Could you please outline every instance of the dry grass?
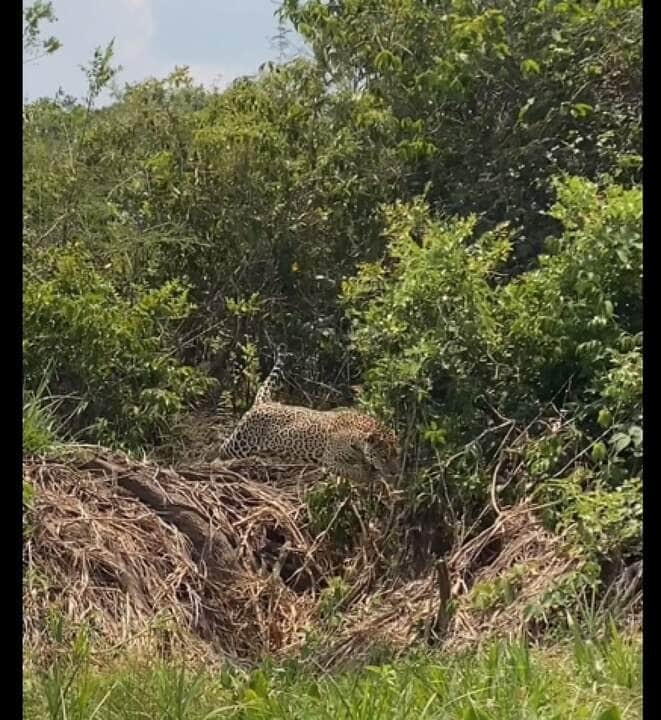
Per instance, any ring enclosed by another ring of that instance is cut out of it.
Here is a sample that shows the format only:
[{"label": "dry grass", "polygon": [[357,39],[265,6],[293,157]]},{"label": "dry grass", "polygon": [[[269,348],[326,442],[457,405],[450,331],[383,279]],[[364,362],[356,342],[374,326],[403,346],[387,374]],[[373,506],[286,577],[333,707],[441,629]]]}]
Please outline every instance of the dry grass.
[{"label": "dry grass", "polygon": [[[48,644],[44,631],[55,609],[70,625],[87,622],[107,652],[133,643],[148,652],[190,654],[214,660],[229,657],[240,662],[253,662],[266,656],[286,657],[300,652],[310,630],[327,627],[319,602],[331,578],[342,576],[349,584],[333,626],[314,647],[314,662],[330,668],[366,656],[374,645],[386,645],[398,654],[424,638],[459,648],[491,637],[513,635],[525,625],[524,608],[578,566],[566,553],[562,539],[544,530],[528,504],[502,510],[491,527],[449,552],[443,565],[431,563],[408,582],[396,569],[387,571],[379,548],[386,545],[386,534],[403,532],[390,521],[377,528],[364,523],[364,534],[350,555],[340,562],[325,533],[311,534],[304,493],[320,479],[319,471],[305,466],[264,464],[251,461],[173,468],[131,460],[121,455],[89,452],[86,457],[24,460],[24,477],[35,490],[26,518],[28,536],[24,546],[24,639],[34,658],[47,658]],[[485,607],[475,603],[474,589],[508,573],[518,568],[514,598]]]},{"label": "dry grass", "polygon": [[[443,642],[446,647],[458,650],[477,645],[488,638],[513,636],[526,626],[525,610],[530,603],[541,596],[577,568],[577,562],[569,558],[560,538],[544,530],[528,504],[522,504],[505,510],[491,526],[470,541],[452,551],[446,561],[451,583],[449,597],[454,603],[454,612],[442,623],[443,600],[442,577],[438,571],[431,571],[422,577],[406,583],[394,582],[364,595],[346,612],[340,632],[336,633],[323,654],[328,667],[341,663],[345,660],[366,657],[373,645],[387,646],[397,654],[404,652],[420,640]],[[471,589],[492,583],[514,569],[518,571],[510,602],[495,602],[487,608],[476,605]]]}]

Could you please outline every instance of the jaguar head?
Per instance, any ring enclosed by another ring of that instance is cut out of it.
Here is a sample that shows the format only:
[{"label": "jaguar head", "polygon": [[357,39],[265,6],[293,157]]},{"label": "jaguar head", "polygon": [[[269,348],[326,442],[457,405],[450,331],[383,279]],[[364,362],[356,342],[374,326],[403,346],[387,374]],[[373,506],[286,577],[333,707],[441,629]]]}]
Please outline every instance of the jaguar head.
[{"label": "jaguar head", "polygon": [[401,460],[400,451],[395,434],[388,430],[377,429],[369,433],[364,440],[362,450],[366,461],[377,473],[385,478],[394,478],[399,475],[401,468]]}]

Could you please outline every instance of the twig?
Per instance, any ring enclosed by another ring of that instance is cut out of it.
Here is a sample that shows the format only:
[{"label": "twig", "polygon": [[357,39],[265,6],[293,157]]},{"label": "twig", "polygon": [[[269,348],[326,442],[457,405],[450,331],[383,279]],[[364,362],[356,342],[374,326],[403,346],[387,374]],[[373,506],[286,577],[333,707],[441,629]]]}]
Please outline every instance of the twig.
[{"label": "twig", "polygon": [[490,492],[491,504],[495,512],[497,517],[500,517],[502,513],[500,508],[497,502],[496,495],[496,487],[498,475],[501,466],[503,461],[502,457],[497,463],[492,475],[492,479]]},{"label": "twig", "polygon": [[555,479],[559,477],[572,465],[581,457],[591,450],[596,444],[602,440],[605,436],[611,432],[611,428],[608,428],[602,433],[594,440],[582,450],[578,453],[560,470],[553,475],[551,479]]}]

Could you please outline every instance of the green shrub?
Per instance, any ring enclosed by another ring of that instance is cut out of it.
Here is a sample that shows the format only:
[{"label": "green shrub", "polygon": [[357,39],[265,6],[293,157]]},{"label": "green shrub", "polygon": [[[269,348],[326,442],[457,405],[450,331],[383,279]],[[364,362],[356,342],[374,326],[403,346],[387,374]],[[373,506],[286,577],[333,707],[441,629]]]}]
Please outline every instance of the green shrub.
[{"label": "green shrub", "polygon": [[482,219],[482,230],[505,220],[522,227],[515,249],[520,267],[533,260],[554,223],[540,214],[551,200],[550,177],[564,172],[594,179],[606,171],[626,185],[639,181],[642,161],[641,56],[642,3],[638,0],[584,3],[579,0],[472,0],[468,1],[370,0],[329,4],[321,0],[283,2],[283,12],[312,47],[317,65],[330,75],[335,86],[358,88],[381,102],[399,128],[398,146],[408,200],[428,185],[428,198],[434,210],[465,216],[474,212]]},{"label": "green shrub", "polygon": [[[562,172],[595,179],[605,171],[627,187],[641,179],[641,1],[583,3],[560,1],[437,2],[364,0],[336,5],[310,0],[283,3],[282,12],[308,43],[313,57],[265,67],[251,79],[243,78],[221,93],[205,93],[181,67],[165,78],[127,87],[112,106],[96,111],[64,97],[29,104],[24,110],[24,223],[27,252],[49,243],[83,242],[100,269],[110,262],[125,283],[158,288],[175,277],[185,280],[195,306],[179,329],[189,363],[210,362],[213,374],[229,385],[235,346],[252,342],[262,358],[270,344],[285,339],[298,358],[310,392],[323,393],[315,382],[347,386],[357,381],[358,368],[346,362],[346,325],[337,301],[340,284],[363,262],[377,260],[385,249],[378,204],[412,200],[424,192],[433,211],[464,217],[476,214],[478,234],[508,220],[515,243],[506,272],[529,267],[559,220],[544,214],[554,194],[549,179]],[[90,93],[113,74],[107,51],[97,55],[90,69]],[[253,313],[235,313],[243,304],[253,305]]]},{"label": "green shrub", "polygon": [[542,497],[555,502],[552,513],[556,530],[566,532],[568,539],[582,555],[603,560],[623,559],[628,560],[640,558],[642,554],[642,483],[640,478],[631,478],[624,481],[614,489],[604,486],[593,473],[577,471],[570,476],[547,483]]},{"label": "green shrub", "polygon": [[97,271],[87,251],[74,245],[63,250],[55,249],[40,254],[39,262],[25,278],[23,307],[24,319],[24,375],[27,388],[36,387],[44,372],[44,357],[50,361],[50,387],[60,395],[73,399],[81,406],[73,429],[94,440],[112,445],[135,447],[155,442],[186,402],[201,396],[209,389],[211,381],[196,370],[181,364],[176,358],[172,332],[191,309],[184,286],[174,280],[154,290],[135,285],[125,297],[118,290],[110,273]]},{"label": "green shrub", "polygon": [[[548,254],[540,256],[537,267],[510,280],[498,273],[510,250],[510,237],[506,227],[474,237],[474,220],[437,220],[423,202],[395,206],[386,211],[387,256],[383,261],[363,265],[357,276],[344,284],[343,299],[353,327],[352,343],[364,366],[363,401],[381,415],[392,418],[402,430],[415,479],[407,488],[418,507],[457,501],[469,518],[483,510],[495,471],[494,453],[502,451],[508,438],[520,437],[510,456],[520,460],[518,483],[510,489],[509,501],[552,478],[567,477],[576,469],[588,468],[590,479],[577,491],[567,489],[559,500],[564,518],[582,516],[590,551],[602,555],[598,547],[602,539],[609,550],[634,555],[640,551],[639,489],[642,446],[642,395],[640,333],[642,309],[641,191],[610,184],[603,188],[584,179],[571,177],[556,181],[557,201],[550,212],[563,226],[562,234],[548,240]],[[517,426],[519,434],[503,435]]]},{"label": "green shrub", "polygon": [[471,419],[480,390],[490,381],[492,372],[488,359],[500,346],[500,332],[491,280],[510,249],[508,229],[502,228],[474,239],[475,218],[442,222],[433,220],[428,207],[419,201],[409,205],[399,204],[385,211],[388,260],[380,263],[362,265],[357,276],[343,284],[343,299],[353,323],[353,344],[365,367],[366,400],[381,414],[393,416],[401,426],[421,432],[432,446],[442,446],[446,440],[444,430],[432,433],[438,424],[459,422],[462,418]]},{"label": "green shrub", "polygon": [[571,377],[574,392],[591,388],[596,376],[606,369],[612,352],[618,350],[622,337],[640,332],[642,320],[642,194],[639,189],[626,190],[618,185],[608,185],[603,191],[595,184],[580,178],[568,178],[555,182],[558,198],[549,213],[563,225],[561,236],[547,240],[548,253],[539,257],[538,268],[523,274],[503,287],[500,296],[500,318],[505,331],[503,361],[516,368],[518,378],[531,388],[540,399],[550,399]]}]

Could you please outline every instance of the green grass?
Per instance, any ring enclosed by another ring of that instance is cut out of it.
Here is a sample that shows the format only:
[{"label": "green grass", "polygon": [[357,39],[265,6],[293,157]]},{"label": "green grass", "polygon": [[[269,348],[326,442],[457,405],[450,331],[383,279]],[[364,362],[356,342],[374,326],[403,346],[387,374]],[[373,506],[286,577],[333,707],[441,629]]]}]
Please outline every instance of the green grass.
[{"label": "green grass", "polygon": [[412,720],[424,719],[491,720],[562,720],[612,720],[642,717],[641,663],[642,657],[640,637],[627,638],[612,630],[602,639],[586,639],[576,632],[573,639],[545,649],[531,649],[521,642],[495,643],[473,653],[451,656],[438,653],[413,656],[390,665],[363,667],[355,672],[315,675],[293,663],[280,667],[267,665],[250,673],[232,669],[213,671],[156,663],[147,666],[126,661],[103,670],[93,669],[83,643],[43,672],[26,671],[24,682],[24,719],[115,720],[125,719],[208,720],[212,718],[320,720]]},{"label": "green grass", "polygon": [[52,403],[34,395],[30,395],[24,398],[23,411],[23,451],[32,454],[41,454],[57,443],[57,433],[58,425],[53,410]]},{"label": "green grass", "polygon": [[[51,395],[48,390],[48,380],[49,374],[47,369],[36,389],[23,388],[23,455],[44,455],[55,450],[63,450],[81,447],[77,441],[75,435],[70,431],[72,420],[83,411],[85,403],[71,395]],[[68,408],[66,413],[62,413],[64,406]]]},{"label": "green grass", "polygon": [[58,419],[56,413],[62,402],[62,398],[57,398],[47,394],[47,372],[43,378],[36,390],[28,390],[24,388],[23,395],[23,452],[31,454],[41,454],[47,451],[57,444],[63,425],[62,421]]}]

